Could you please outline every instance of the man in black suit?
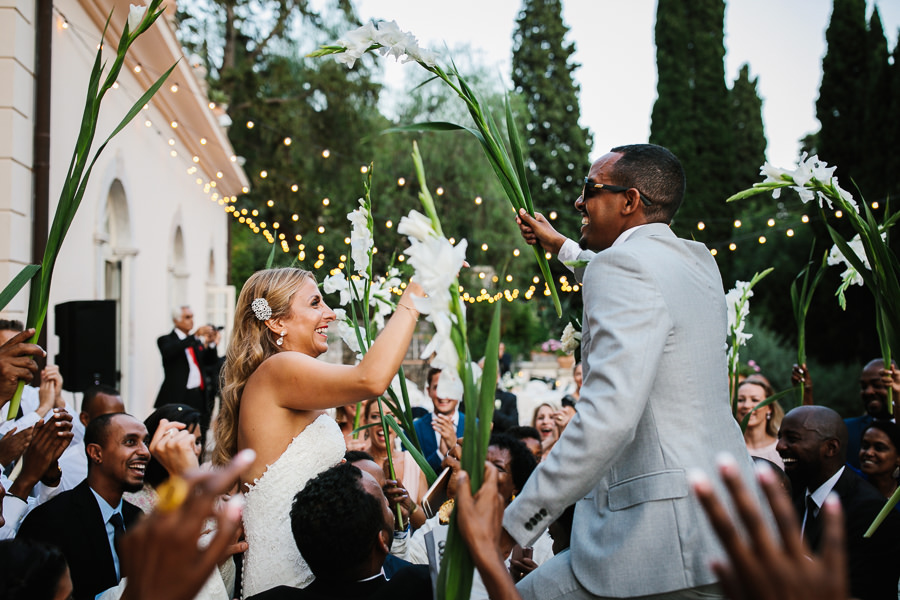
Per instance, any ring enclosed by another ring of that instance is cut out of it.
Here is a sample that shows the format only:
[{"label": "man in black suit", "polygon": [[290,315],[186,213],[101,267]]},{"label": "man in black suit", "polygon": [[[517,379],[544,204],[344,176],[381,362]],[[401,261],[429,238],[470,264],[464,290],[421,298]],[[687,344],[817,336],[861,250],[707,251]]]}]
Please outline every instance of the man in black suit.
[{"label": "man in black suit", "polygon": [[[848,432],[847,463],[856,469],[860,468],[859,455],[862,435],[874,419],[892,420],[892,416],[889,411],[887,402],[889,385],[885,384],[885,374],[894,372],[897,367],[896,363],[892,363],[892,371],[886,371],[882,357],[870,361],[865,365],[859,377],[860,391],[860,397],[865,413],[857,417],[844,419]],[[893,394],[895,403],[897,396],[896,389]]]},{"label": "man in black suit", "polygon": [[98,416],[89,423],[84,436],[85,449],[88,459],[88,478],[70,491],[64,492],[32,511],[24,520],[17,537],[39,540],[57,546],[66,557],[73,583],[75,600],[92,600],[98,593],[117,585],[122,575],[115,545],[119,536],[133,524],[141,513],[140,509],[122,499],[124,491],[139,491],[143,484],[144,472],[150,456],[147,446],[149,434],[142,422],[123,412]]},{"label": "man in black suit", "polygon": [[194,314],[189,306],[182,306],[173,310],[172,316],[174,327],[173,331],[158,338],[157,342],[162,358],[165,375],[155,403],[157,408],[165,404],[175,403],[191,405],[204,415],[203,430],[208,427],[214,397],[206,391],[212,386],[206,380],[204,373],[214,368],[218,362],[216,343],[217,331],[209,325],[200,326],[191,334],[194,324]]},{"label": "man in black suit", "polygon": [[399,571],[388,581],[383,574],[382,566],[389,552],[393,537],[394,519],[387,499],[375,478],[348,463],[343,463],[321,473],[296,495],[290,515],[293,534],[299,550],[315,576],[315,580],[304,589],[280,586],[252,596],[250,600],[325,600],[349,598],[431,600],[432,592],[428,566],[414,565]]},{"label": "man in black suit", "polygon": [[802,525],[804,537],[813,551],[819,551],[822,540],[822,526],[819,513],[826,497],[833,491],[839,496],[844,511],[851,596],[863,600],[891,597],[897,593],[900,564],[897,559],[900,548],[900,515],[892,511],[871,538],[862,537],[886,501],[876,489],[845,466],[847,442],[847,428],[837,412],[823,406],[800,406],[786,415],[779,431],[777,449],[784,461],[785,469],[793,484],[795,507]]}]

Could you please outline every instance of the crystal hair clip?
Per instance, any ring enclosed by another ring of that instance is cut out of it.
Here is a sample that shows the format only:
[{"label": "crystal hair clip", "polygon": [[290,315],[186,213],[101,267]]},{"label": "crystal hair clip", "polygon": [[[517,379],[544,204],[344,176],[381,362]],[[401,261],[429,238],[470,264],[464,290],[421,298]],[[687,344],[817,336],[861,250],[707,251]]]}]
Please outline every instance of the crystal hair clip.
[{"label": "crystal hair clip", "polygon": [[256,298],[251,302],[251,307],[257,319],[261,321],[265,321],[271,318],[272,311],[270,306],[265,298]]}]

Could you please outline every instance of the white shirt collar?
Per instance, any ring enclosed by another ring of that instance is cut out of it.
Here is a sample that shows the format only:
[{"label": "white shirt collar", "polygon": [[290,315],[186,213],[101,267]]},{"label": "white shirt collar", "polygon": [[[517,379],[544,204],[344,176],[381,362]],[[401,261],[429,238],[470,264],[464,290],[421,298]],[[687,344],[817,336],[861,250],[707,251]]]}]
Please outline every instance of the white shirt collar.
[{"label": "white shirt collar", "polygon": [[845,467],[842,466],[832,477],[827,480],[813,492],[811,493],[807,490],[806,496],[811,496],[813,500],[818,508],[815,514],[818,514],[818,511],[822,506],[826,498],[830,494],[843,472]]}]

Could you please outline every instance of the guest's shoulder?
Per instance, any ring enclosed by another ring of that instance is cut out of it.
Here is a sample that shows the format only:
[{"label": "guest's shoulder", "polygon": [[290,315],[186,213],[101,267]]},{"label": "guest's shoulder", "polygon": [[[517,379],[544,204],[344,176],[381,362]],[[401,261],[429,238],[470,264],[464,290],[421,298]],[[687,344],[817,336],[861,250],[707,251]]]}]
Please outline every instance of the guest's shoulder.
[{"label": "guest's shoulder", "polygon": [[306,598],[302,589],[300,589],[288,586],[279,586],[248,597],[247,600],[282,600]]},{"label": "guest's shoulder", "polygon": [[411,565],[400,570],[392,577],[382,589],[384,593],[376,596],[378,598],[402,598],[412,600],[432,600],[432,588],[429,567],[425,565]]}]

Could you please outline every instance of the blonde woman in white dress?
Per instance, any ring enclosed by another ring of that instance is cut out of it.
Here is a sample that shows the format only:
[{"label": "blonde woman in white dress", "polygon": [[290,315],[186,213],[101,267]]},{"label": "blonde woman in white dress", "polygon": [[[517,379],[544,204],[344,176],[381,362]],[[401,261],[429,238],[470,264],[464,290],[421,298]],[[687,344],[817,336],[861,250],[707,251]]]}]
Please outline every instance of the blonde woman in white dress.
[{"label": "blonde woman in white dress", "polygon": [[240,481],[246,500],[243,517],[245,536],[249,547],[244,557],[242,597],[246,597],[280,585],[304,587],[314,578],[296,547],[290,529],[289,513],[294,495],[315,475],[341,461],[346,447],[339,426],[324,410],[381,395],[387,388],[406,354],[418,317],[412,297],[422,294],[421,287],[410,281],[396,311],[361,362],[355,366],[329,364],[315,359],[327,350],[327,331],[336,314],[325,304],[312,273],[294,267],[259,271],[247,280],[236,303],[234,328],[223,372],[222,404],[216,427],[216,464],[224,464],[237,452],[249,447],[256,451],[256,462]]}]

